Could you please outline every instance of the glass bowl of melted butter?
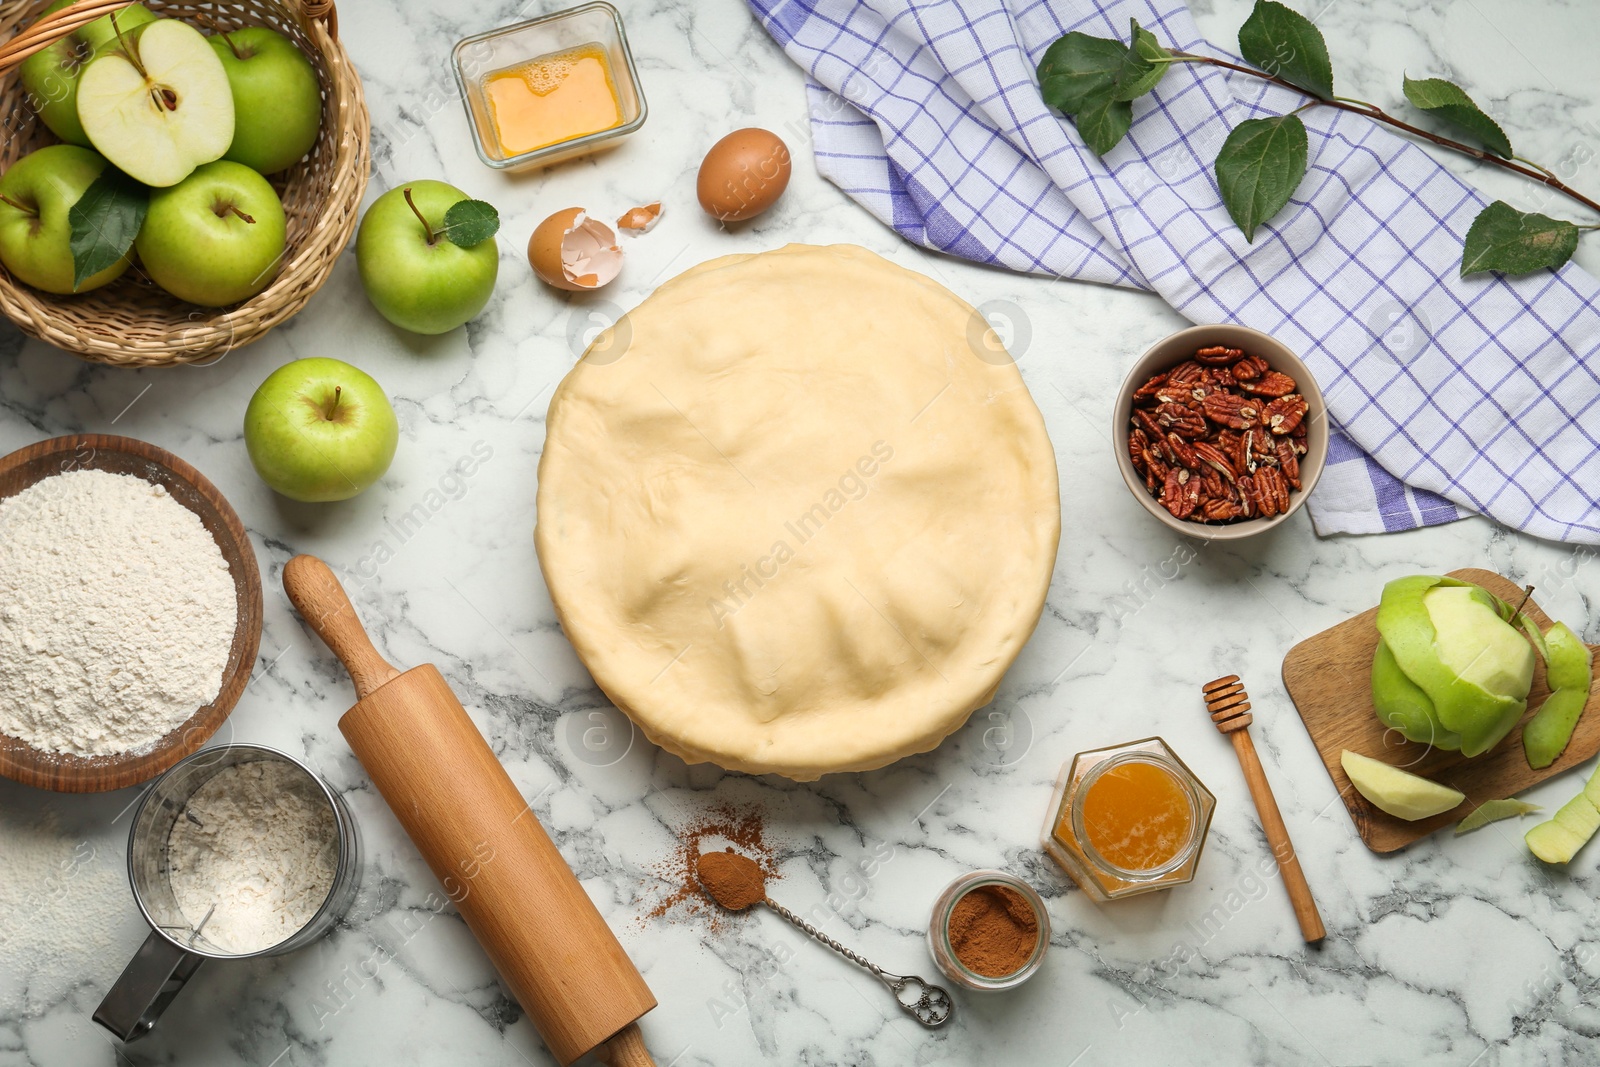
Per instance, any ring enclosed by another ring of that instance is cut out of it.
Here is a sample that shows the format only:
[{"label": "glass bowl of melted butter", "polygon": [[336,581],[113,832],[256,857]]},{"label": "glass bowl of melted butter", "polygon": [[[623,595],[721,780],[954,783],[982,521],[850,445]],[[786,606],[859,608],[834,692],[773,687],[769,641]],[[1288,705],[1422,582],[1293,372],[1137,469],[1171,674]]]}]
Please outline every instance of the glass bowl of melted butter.
[{"label": "glass bowl of melted butter", "polygon": [[597,1],[463,39],[452,51],[452,63],[479,156],[486,165],[503,171],[546,165],[614,145],[644,124],[647,108],[619,12],[608,3]]}]

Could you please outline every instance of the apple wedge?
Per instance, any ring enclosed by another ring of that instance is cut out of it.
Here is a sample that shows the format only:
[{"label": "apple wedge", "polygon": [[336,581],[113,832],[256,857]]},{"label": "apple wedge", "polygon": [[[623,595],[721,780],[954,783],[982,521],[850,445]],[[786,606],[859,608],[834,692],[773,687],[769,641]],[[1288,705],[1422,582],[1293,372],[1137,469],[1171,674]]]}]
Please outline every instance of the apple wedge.
[{"label": "apple wedge", "polygon": [[225,69],[209,42],[198,30],[176,19],[161,19],[119,36],[115,44],[90,62],[78,81],[78,115],[88,139],[110,162],[135,179],[153,187],[168,187],[184,180],[196,167],[223,157],[234,136],[235,117],[232,93]]},{"label": "apple wedge", "polygon": [[1600,768],[1587,781],[1583,790],[1558,809],[1552,818],[1530,829],[1525,836],[1527,846],[1536,857],[1547,864],[1564,864],[1570,861],[1600,828]]},{"label": "apple wedge", "polygon": [[1341,754],[1341,764],[1352,784],[1361,795],[1386,813],[1408,821],[1424,819],[1452,810],[1466,798],[1462,792],[1410,773],[1378,760],[1345,749]]}]

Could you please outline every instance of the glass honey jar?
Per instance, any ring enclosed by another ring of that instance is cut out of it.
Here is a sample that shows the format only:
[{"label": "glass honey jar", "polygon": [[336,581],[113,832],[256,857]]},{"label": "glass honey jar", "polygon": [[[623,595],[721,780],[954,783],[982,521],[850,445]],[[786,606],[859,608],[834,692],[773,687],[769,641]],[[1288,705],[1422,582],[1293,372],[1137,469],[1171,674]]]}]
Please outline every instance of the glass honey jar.
[{"label": "glass honey jar", "polygon": [[1064,767],[1053,796],[1043,834],[1043,848],[1093,900],[1104,902],[1191,882],[1206,838],[1216,799],[1161,738],[1153,737],[1080,753]]}]

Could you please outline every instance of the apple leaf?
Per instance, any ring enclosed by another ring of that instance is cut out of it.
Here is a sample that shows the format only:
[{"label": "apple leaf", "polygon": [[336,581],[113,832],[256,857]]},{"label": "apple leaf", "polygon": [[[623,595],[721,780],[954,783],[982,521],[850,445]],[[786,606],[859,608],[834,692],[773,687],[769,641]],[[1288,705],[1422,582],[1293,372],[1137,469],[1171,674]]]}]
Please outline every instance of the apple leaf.
[{"label": "apple leaf", "polygon": [[1075,116],[1075,123],[1086,144],[1099,156],[1103,156],[1118,144],[1130,129],[1132,118],[1132,102],[1115,100],[1104,96]]},{"label": "apple leaf", "polygon": [[1154,36],[1139,26],[1136,20],[1130,20],[1130,43],[1095,37],[1076,32],[1068,33],[1049,46],[1038,67],[1041,95],[1046,104],[1073,116],[1081,136],[1096,154],[1103,156],[1120,142],[1131,126],[1132,110],[1130,101],[1151,91],[1165,74],[1171,57]]},{"label": "apple leaf", "polygon": [[500,221],[497,210],[487,202],[469,199],[454,204],[446,212],[441,235],[460,247],[471,248],[493,237],[499,229]]},{"label": "apple leaf", "polygon": [[1095,37],[1074,31],[1066,34],[1049,46],[1041,60],[1037,73],[1044,103],[1069,115],[1076,115],[1098,103],[1103,103],[1113,96],[1119,74],[1123,68],[1128,48],[1119,41]]},{"label": "apple leaf", "polygon": [[1489,270],[1511,275],[1525,274],[1543,268],[1556,268],[1567,262],[1577,249],[1579,228],[1570,221],[1554,219],[1536,212],[1521,213],[1504,201],[1495,201],[1475,218],[1465,238],[1461,268],[1461,277]]},{"label": "apple leaf", "polygon": [[1150,32],[1140,27],[1136,20],[1130,18],[1131,30],[1130,44],[1118,74],[1113,96],[1120,101],[1131,101],[1153,90],[1170,67],[1170,54]]},{"label": "apple leaf", "polygon": [[1322,99],[1330,99],[1334,96],[1331,62],[1323,36],[1309,19],[1275,0],[1257,0],[1254,9],[1240,29],[1238,37],[1241,53],[1249,63]]},{"label": "apple leaf", "polygon": [[1308,136],[1302,121],[1293,114],[1264,119],[1252,119],[1241,122],[1226,139],[1215,162],[1215,171],[1223,201],[1230,215],[1251,243],[1257,227],[1284,207],[1306,173],[1308,158]]},{"label": "apple leaf", "polygon": [[149,189],[114,167],[107,166],[69,210],[70,246],[74,263],[74,291],[89,278],[105,270],[127,255],[142,225],[148,208]]},{"label": "apple leaf", "polygon": [[1481,110],[1463,90],[1450,81],[1440,78],[1414,79],[1405,76],[1402,81],[1405,95],[1412,105],[1437,116],[1467,132],[1480,141],[1486,150],[1507,159],[1512,158],[1513,152],[1507,135],[1495,120]]}]

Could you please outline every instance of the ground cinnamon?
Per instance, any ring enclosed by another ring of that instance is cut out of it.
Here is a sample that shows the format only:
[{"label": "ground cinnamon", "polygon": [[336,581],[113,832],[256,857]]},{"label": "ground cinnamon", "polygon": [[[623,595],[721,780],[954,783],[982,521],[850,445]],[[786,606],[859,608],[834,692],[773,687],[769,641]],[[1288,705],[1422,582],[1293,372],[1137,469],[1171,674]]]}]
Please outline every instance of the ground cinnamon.
[{"label": "ground cinnamon", "polygon": [[1026,899],[1014,889],[1004,885],[983,885],[970,890],[959,899],[952,910],[947,929],[952,951],[961,964],[974,973],[991,978],[1001,978],[1015,973],[1027,963],[1038,942],[1039,926],[1036,914]]},{"label": "ground cinnamon", "polygon": [[647,865],[657,882],[643,894],[644,910],[638,920],[642,927],[654,920],[669,922],[692,921],[717,929],[730,917],[707,898],[701,887],[696,867],[702,852],[730,846],[757,865],[768,883],[779,877],[777,852],[766,838],[760,809],[718,803],[691,814],[683,824],[675,827],[676,839],[673,853]]},{"label": "ground cinnamon", "polygon": [[724,851],[712,851],[701,854],[698,859],[697,872],[701,885],[721,906],[731,911],[741,911],[766,899],[766,882],[764,874],[759,865],[729,848]]}]

